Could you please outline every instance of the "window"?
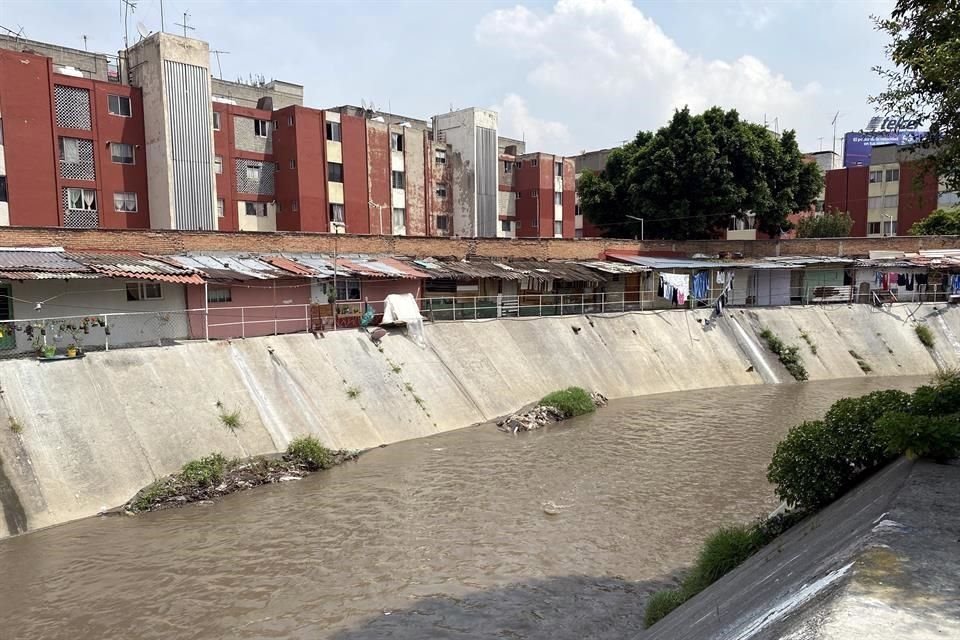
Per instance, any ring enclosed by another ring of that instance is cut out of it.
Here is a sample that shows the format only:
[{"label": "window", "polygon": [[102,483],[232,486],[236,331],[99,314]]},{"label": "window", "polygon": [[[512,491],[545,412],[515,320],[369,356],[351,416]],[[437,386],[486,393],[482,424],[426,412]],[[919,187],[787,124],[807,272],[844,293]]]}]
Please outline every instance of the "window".
[{"label": "window", "polygon": [[537,190],[533,190],[532,192],[531,190],[531,197],[535,199],[539,197],[539,193]]},{"label": "window", "polygon": [[897,220],[891,221],[885,221],[883,224],[884,230],[884,234],[893,236],[897,234]]},{"label": "window", "polygon": [[80,161],[79,152],[79,139],[73,138],[64,138],[62,137],[59,139],[60,143],[60,161],[68,163],[76,163]]},{"label": "window", "polygon": [[403,172],[399,171],[392,171],[391,178],[392,188],[397,189],[404,189],[405,180],[405,176]]},{"label": "window", "polygon": [[288,125],[288,127],[292,127],[294,124],[294,119],[292,115],[289,115],[287,119]]},{"label": "window", "polygon": [[342,138],[341,135],[341,123],[328,121],[326,123],[326,139],[329,141],[340,142]]},{"label": "window", "polygon": [[361,300],[360,280],[356,279],[338,279],[336,286],[336,301],[357,301]]},{"label": "window", "polygon": [[869,172],[869,183],[877,183],[882,182],[883,178],[883,170],[873,170]]},{"label": "window", "polygon": [[245,167],[246,175],[246,180],[254,182],[259,182],[261,177],[261,165],[249,164]]},{"label": "window", "polygon": [[330,221],[335,223],[344,224],[345,220],[344,215],[344,204],[331,203],[329,206],[329,211]]},{"label": "window", "polygon": [[0,176],[0,202],[8,202],[7,183],[7,176]]},{"label": "window", "polygon": [[290,159],[288,165],[290,170],[294,170],[296,167],[296,163],[295,159]]},{"label": "window", "polygon": [[556,162],[555,165],[555,174],[558,178],[563,176],[563,163],[561,162]]},{"label": "window", "polygon": [[282,212],[282,204],[279,200],[275,202],[275,210],[278,214]]},{"label": "window", "polygon": [[532,220],[532,222],[531,226],[535,229],[539,227],[539,220],[537,216],[535,216]]},{"label": "window", "polygon": [[217,199],[217,218],[224,218],[224,199]]},{"label": "window", "polygon": [[951,207],[960,204],[960,192],[954,191],[946,191],[938,194],[938,208],[942,208]]},{"label": "window", "polygon": [[440,231],[449,231],[449,216],[445,215],[438,215],[436,218],[436,228]]},{"label": "window", "polygon": [[447,198],[447,185],[444,183],[436,183],[436,194],[438,198]]},{"label": "window", "polygon": [[132,144],[112,142],[110,144],[112,162],[122,164],[134,164],[134,152]]},{"label": "window", "polygon": [[216,174],[223,174],[223,160],[222,156],[217,155],[214,159],[214,166]]},{"label": "window", "polygon": [[256,136],[265,138],[269,136],[270,125],[270,121],[255,119],[254,122],[254,131]]},{"label": "window", "polygon": [[504,173],[511,173],[513,168],[513,162],[511,161],[504,161]]},{"label": "window", "polygon": [[899,181],[900,169],[886,169],[885,181],[890,182],[895,181]]},{"label": "window", "polygon": [[297,200],[293,200],[291,206],[291,210],[294,212],[298,212],[299,208]]},{"label": "window", "polygon": [[563,232],[562,227],[562,221],[554,221],[554,237],[562,237]]},{"label": "window", "polygon": [[435,164],[446,164],[446,151],[442,149],[436,149],[435,152]]},{"label": "window", "polygon": [[330,162],[328,165],[328,180],[331,182],[336,182],[343,183],[343,167],[342,163],[338,163]]},{"label": "window", "polygon": [[87,211],[97,211],[96,195],[96,191],[91,189],[73,188],[67,188],[68,200],[68,207],[70,210]]},{"label": "window", "polygon": [[512,231],[511,230],[512,226],[511,221],[505,220],[501,222],[501,230],[508,233]]},{"label": "window", "polygon": [[230,287],[210,287],[207,292],[207,303],[225,303],[232,302],[232,293]]},{"label": "window", "polygon": [[868,234],[875,235],[881,233],[881,222],[870,222],[868,225]]},{"label": "window", "polygon": [[562,205],[562,192],[555,192],[554,195],[554,204],[557,205]]},{"label": "window", "polygon": [[514,193],[516,199],[520,199],[521,197],[521,191],[520,193],[519,191]]},{"label": "window", "polygon": [[114,210],[117,212],[126,212],[128,213],[137,212],[138,206],[137,194],[132,192],[116,192],[114,195]]},{"label": "window", "polygon": [[0,145],[4,145],[3,138],[3,133],[2,118],[0,118]]},{"label": "window", "polygon": [[217,131],[221,130],[221,116],[220,112],[213,111],[213,129]]},{"label": "window", "polygon": [[402,152],[404,149],[404,137],[402,133],[391,132],[391,150],[393,151]]},{"label": "window", "polygon": [[266,217],[267,215],[266,203],[260,202],[245,202],[245,213],[249,216]]},{"label": "window", "polygon": [[883,208],[898,208],[898,195],[894,195],[888,195],[883,197]]},{"label": "window", "polygon": [[275,121],[272,121],[274,130],[278,130],[280,128],[279,124],[279,120],[274,120]]},{"label": "window", "polygon": [[538,165],[538,159],[532,159],[530,162],[531,167],[537,167]]},{"label": "window", "polygon": [[515,164],[515,168],[519,169],[522,168],[522,161],[517,161],[513,164]]},{"label": "window", "polygon": [[130,98],[126,96],[108,95],[108,110],[110,114],[126,117],[131,117],[132,113],[131,108],[131,102]]},{"label": "window", "polygon": [[161,286],[159,283],[139,282],[130,282],[126,284],[126,295],[127,301],[137,301],[163,299]]},{"label": "window", "polygon": [[868,209],[876,209],[881,208],[882,204],[883,196],[872,196],[868,198]]},{"label": "window", "polygon": [[400,230],[405,226],[405,209],[396,207],[392,209],[392,225],[394,229],[394,233]]}]

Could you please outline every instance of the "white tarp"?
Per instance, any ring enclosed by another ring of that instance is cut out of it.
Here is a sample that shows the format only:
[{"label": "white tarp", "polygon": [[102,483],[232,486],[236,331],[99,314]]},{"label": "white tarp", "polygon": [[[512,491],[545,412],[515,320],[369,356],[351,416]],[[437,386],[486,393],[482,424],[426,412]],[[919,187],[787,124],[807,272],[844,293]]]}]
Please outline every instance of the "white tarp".
[{"label": "white tarp", "polygon": [[387,296],[384,303],[384,310],[381,324],[405,323],[408,335],[421,347],[425,346],[423,331],[423,320],[415,298],[412,294],[392,294]]}]

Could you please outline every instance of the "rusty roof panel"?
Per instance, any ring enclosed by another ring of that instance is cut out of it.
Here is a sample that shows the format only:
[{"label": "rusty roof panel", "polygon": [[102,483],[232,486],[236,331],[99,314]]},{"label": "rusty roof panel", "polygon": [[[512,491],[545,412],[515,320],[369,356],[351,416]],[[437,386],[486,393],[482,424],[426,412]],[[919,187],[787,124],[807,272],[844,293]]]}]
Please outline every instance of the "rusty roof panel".
[{"label": "rusty roof panel", "polygon": [[52,248],[19,249],[11,248],[0,248],[0,268],[7,271],[62,272],[79,273],[90,272],[92,270],[66,254],[60,247]]}]

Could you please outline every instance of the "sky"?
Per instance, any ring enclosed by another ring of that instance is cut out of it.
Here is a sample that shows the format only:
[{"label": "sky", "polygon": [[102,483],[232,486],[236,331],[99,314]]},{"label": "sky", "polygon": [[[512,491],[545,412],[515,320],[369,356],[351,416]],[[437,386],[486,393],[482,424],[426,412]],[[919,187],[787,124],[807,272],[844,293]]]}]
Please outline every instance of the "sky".
[{"label": "sky", "polygon": [[[620,145],[640,131],[663,127],[675,109],[688,105],[696,113],[714,105],[737,109],[744,118],[781,130],[795,128],[803,151],[831,150],[833,115],[839,112],[837,134],[862,129],[875,110],[867,101],[884,87],[872,67],[885,64],[886,37],[874,29],[871,15],[888,16],[894,0],[817,2],[803,0],[648,2],[637,0],[470,0],[422,1],[162,0],[165,30],[183,35],[183,12],[188,12],[189,35],[209,42],[211,49],[226,51],[220,57],[225,80],[258,75],[305,85],[305,105],[319,108],[373,102],[379,109],[423,119],[454,109],[476,106],[499,110],[499,134],[526,140],[527,150],[568,155]],[[1,0],[0,24],[31,39],[83,48],[85,34],[89,50],[112,53],[123,47],[124,25],[122,0]],[[130,43],[136,42],[138,21],[150,31],[161,30],[161,0],[132,0],[136,6],[128,18]]]}]

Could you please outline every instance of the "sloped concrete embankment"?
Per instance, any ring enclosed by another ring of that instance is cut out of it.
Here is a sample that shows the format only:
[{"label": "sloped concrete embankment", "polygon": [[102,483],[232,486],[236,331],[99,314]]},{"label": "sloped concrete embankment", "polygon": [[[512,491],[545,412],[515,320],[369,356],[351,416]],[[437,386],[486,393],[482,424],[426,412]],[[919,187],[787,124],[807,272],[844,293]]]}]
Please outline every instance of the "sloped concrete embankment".
[{"label": "sloped concrete embankment", "polygon": [[[957,365],[960,352],[952,336],[960,335],[960,311],[950,310],[930,323],[938,340],[932,353],[919,343],[903,309],[880,311],[861,306],[849,309],[786,308],[739,312],[708,325],[709,312],[664,311],[605,316],[445,323],[426,327],[428,347],[423,349],[401,335],[388,335],[380,352],[361,332],[341,332],[321,338],[300,335],[95,353],[82,360],[51,363],[22,360],[0,361],[0,505],[0,536],[84,517],[123,503],[140,488],[191,460],[216,450],[233,457],[282,451],[292,438],[310,433],[335,448],[362,449],[454,429],[500,417],[559,388],[575,384],[613,398],[700,388],[788,381],[790,377],[761,345],[755,333],[767,325],[791,343],[802,328],[818,343],[818,355],[803,354],[813,379],[865,375],[848,352],[853,349],[872,362],[874,374],[921,374],[935,371],[938,363]],[[241,428],[233,432],[221,423],[220,412],[240,411]],[[891,352],[873,345],[874,334],[881,333]]]},{"label": "sloped concrete embankment", "polygon": [[794,527],[739,567],[657,623],[645,637],[651,640],[752,640],[790,638],[796,640],[873,638],[895,640],[960,637],[960,590],[955,579],[960,568],[957,540],[960,522],[956,499],[960,491],[960,465],[939,465],[928,462],[914,463],[900,459],[821,512]]}]

